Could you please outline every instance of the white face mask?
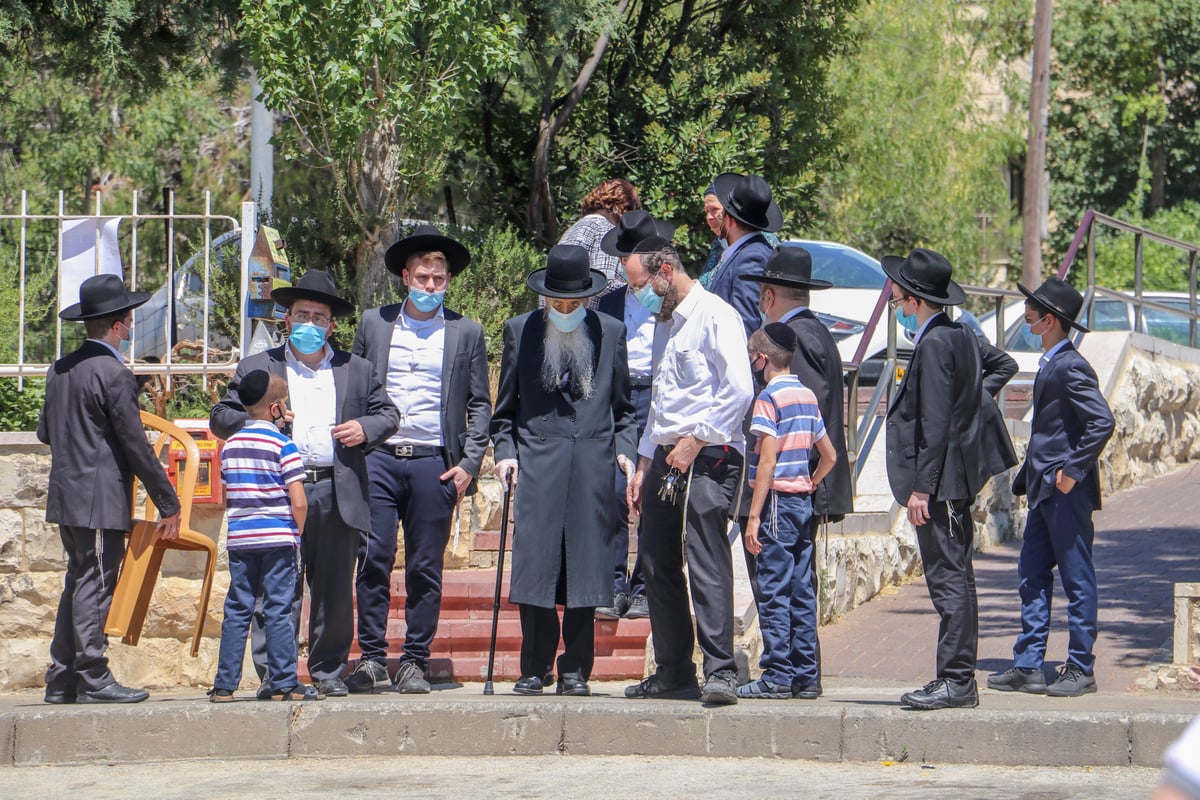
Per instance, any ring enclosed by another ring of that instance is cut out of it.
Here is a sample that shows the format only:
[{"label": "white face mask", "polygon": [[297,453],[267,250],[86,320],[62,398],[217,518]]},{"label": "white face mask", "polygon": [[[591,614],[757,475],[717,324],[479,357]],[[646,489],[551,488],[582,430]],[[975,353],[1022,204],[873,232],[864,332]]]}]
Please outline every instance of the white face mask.
[{"label": "white face mask", "polygon": [[574,311],[565,314],[552,307],[548,307],[549,315],[549,319],[556,328],[564,333],[568,333],[576,329],[583,320],[586,314],[586,305],[580,305]]}]

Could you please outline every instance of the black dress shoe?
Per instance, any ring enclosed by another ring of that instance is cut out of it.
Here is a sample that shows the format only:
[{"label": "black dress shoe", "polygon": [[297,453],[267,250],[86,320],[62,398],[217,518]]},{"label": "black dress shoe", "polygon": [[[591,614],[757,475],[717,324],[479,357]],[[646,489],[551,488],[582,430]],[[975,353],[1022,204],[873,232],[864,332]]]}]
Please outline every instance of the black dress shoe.
[{"label": "black dress shoe", "polygon": [[588,684],[579,673],[560,675],[556,688],[557,695],[576,696],[590,696],[590,688]]},{"label": "black dress shoe", "polygon": [[625,688],[624,693],[626,698],[637,699],[671,699],[694,700],[700,699],[701,692],[694,676],[689,680],[672,681],[657,673],[636,684]]},{"label": "black dress shoe", "polygon": [[553,673],[548,673],[543,676],[522,676],[514,685],[514,693],[522,695],[541,695],[546,685],[548,685],[553,682]]},{"label": "black dress shoe", "polygon": [[314,684],[319,693],[329,697],[343,697],[348,696],[349,692],[348,688],[345,683],[339,678],[334,677],[318,681]]},{"label": "black dress shoe", "polygon": [[143,701],[148,698],[149,694],[146,690],[127,687],[123,686],[118,683],[114,683],[99,690],[83,692],[77,696],[77,702],[85,704],[122,703],[135,703]]},{"label": "black dress shoe", "polygon": [[72,704],[76,703],[77,697],[76,692],[63,690],[53,690],[47,689],[44,698],[44,702],[51,704]]},{"label": "black dress shoe", "polygon": [[970,708],[978,706],[978,694],[974,679],[965,687],[956,686],[945,679],[939,678],[925,685],[922,689],[904,694],[901,698],[901,704],[920,710],[935,710],[947,708]]}]

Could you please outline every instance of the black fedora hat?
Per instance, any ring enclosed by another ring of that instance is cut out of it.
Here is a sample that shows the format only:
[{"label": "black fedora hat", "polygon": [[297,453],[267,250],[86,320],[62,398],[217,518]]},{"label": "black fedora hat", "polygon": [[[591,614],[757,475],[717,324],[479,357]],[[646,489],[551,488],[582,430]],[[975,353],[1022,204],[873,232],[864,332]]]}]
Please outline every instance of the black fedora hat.
[{"label": "black fedora hat", "polygon": [[745,274],[738,276],[741,280],[813,290],[829,289],[834,285],[829,281],[812,278],[812,262],[811,255],[804,247],[783,245],[776,249],[764,265],[762,274]]},{"label": "black fedora hat", "polygon": [[585,298],[600,293],[607,285],[608,279],[602,272],[590,268],[590,259],[587,249],[576,245],[557,245],[549,251],[546,267],[532,271],[527,277],[527,286],[539,294],[550,298],[571,299]]},{"label": "black fedora hat", "polygon": [[1083,298],[1080,292],[1068,283],[1056,277],[1052,277],[1043,282],[1036,290],[1031,291],[1018,282],[1017,287],[1026,297],[1044,308],[1067,324],[1083,332],[1088,332],[1088,328],[1076,321],[1083,305]]},{"label": "black fedora hat", "polygon": [[654,219],[650,213],[641,209],[626,212],[614,227],[600,241],[600,249],[607,254],[617,257],[628,256],[638,251],[637,247],[640,242],[651,237],[663,238],[669,242],[674,233],[674,226],[664,221]]},{"label": "black fedora hat", "polygon": [[327,271],[311,269],[303,274],[294,284],[274,289],[271,293],[271,299],[288,310],[296,300],[308,300],[328,305],[333,316],[346,316],[354,314],[355,306],[336,295],[336,287],[332,278]]},{"label": "black fedora hat", "polygon": [[717,195],[726,213],[745,226],[759,231],[776,232],[782,227],[783,219],[781,210],[772,198],[771,189],[764,179],[756,175],[747,175],[739,178],[725,195]]},{"label": "black fedora hat", "polygon": [[399,276],[406,267],[408,257],[415,253],[437,251],[441,252],[446,256],[448,272],[452,275],[459,273],[470,264],[471,256],[466,247],[454,239],[443,234],[436,226],[429,224],[421,224],[410,235],[399,240],[388,248],[385,254],[385,264],[388,270]]},{"label": "black fedora hat", "polygon": [[79,288],[79,301],[59,312],[59,318],[69,321],[81,321],[109,316],[140,306],[149,300],[152,295],[144,292],[130,292],[126,289],[123,279],[115,274],[107,273],[90,277],[83,281]]},{"label": "black fedora hat", "polygon": [[965,301],[966,293],[952,278],[952,266],[944,256],[934,251],[922,248],[914,248],[907,257],[885,255],[880,262],[885,273],[899,286],[911,294],[941,305],[958,305]]}]

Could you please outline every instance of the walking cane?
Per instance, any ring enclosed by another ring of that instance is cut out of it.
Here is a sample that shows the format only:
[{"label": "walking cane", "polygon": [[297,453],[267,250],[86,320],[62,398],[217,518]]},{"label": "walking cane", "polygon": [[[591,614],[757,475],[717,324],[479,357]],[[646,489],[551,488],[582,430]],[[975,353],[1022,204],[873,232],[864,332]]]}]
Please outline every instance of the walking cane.
[{"label": "walking cane", "polygon": [[511,489],[511,477],[506,475],[502,504],[501,528],[500,532],[497,569],[494,598],[490,641],[486,681],[483,690],[484,695],[494,695],[493,681],[495,652],[500,608],[505,547],[509,518],[509,509]]}]

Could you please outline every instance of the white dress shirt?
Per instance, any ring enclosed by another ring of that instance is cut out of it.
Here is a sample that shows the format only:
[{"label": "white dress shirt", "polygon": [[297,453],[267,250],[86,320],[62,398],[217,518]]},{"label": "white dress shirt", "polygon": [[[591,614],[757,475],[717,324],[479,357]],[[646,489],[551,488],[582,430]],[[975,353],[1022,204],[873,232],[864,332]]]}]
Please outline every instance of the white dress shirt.
[{"label": "white dress shirt", "polygon": [[332,466],[334,459],[334,441],[330,430],[337,424],[336,391],[331,363],[333,350],[326,344],[323,357],[314,371],[295,357],[290,345],[284,345],[290,400],[290,406],[294,413],[292,437],[307,468],[319,468]]},{"label": "white dress shirt", "polygon": [[408,316],[403,308],[394,325],[390,347],[386,388],[388,395],[400,412],[400,426],[396,433],[386,441],[389,445],[405,444],[442,446],[441,413],[441,391],[443,360],[445,341],[445,318],[441,308],[428,320],[418,320]]},{"label": "white dress shirt", "polygon": [[639,455],[651,458],[657,445],[673,445],[682,437],[690,434],[708,444],[729,444],[744,454],[743,421],[753,399],[753,386],[747,348],[747,339],[740,315],[728,304],[695,283],[667,323],[659,325],[655,339],[655,366],[650,410],[646,429],[639,446]]},{"label": "white dress shirt", "polygon": [[627,352],[630,377],[638,385],[648,384],[652,375],[652,358],[656,319],[653,313],[635,297],[631,290],[626,290],[624,316],[627,334]]}]

